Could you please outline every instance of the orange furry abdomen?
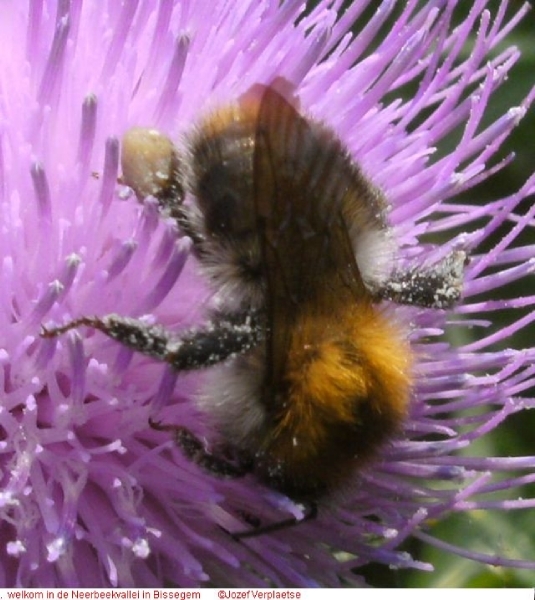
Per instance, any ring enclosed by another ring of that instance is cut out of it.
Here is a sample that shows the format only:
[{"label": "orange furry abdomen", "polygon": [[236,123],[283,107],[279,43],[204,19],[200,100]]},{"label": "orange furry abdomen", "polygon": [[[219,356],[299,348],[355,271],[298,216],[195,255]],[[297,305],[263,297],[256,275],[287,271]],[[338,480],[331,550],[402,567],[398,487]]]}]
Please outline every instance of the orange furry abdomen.
[{"label": "orange furry abdomen", "polygon": [[257,466],[261,475],[273,485],[295,498],[313,498],[338,486],[358,467],[365,463],[399,428],[407,412],[411,383],[411,354],[409,344],[390,316],[366,300],[356,304],[351,302],[333,307],[329,314],[318,314],[312,310],[303,310],[293,328],[284,376],[279,390],[265,390],[276,397],[269,408],[271,426],[263,439],[257,457]]}]

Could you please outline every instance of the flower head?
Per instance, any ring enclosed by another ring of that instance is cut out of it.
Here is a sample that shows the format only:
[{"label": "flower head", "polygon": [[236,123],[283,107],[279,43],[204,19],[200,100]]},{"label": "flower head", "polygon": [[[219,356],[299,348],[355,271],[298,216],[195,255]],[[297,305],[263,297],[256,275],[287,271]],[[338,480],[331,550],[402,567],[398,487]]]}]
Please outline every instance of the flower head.
[{"label": "flower head", "polygon": [[[535,249],[519,237],[533,222],[534,207],[525,200],[535,192],[535,176],[518,191],[484,206],[456,199],[509,162],[497,150],[531,105],[535,92],[489,124],[483,120],[490,99],[520,56],[516,49],[495,50],[527,10],[526,5],[510,15],[503,0],[493,13],[484,0],[475,0],[467,17],[454,26],[457,1],[383,2],[356,34],[350,29],[371,2],[355,2],[343,14],[340,2],[324,0],[308,13],[301,1],[184,2],[51,2],[6,2],[0,28],[7,52],[0,54],[0,288],[1,466],[0,585],[82,586],[239,585],[333,585],[356,581],[353,569],[373,561],[397,567],[431,568],[397,549],[411,534],[440,546],[425,530],[425,523],[457,510],[533,508],[534,498],[504,500],[491,495],[535,480],[535,457],[480,457],[469,453],[473,443],[500,425],[508,416],[534,406],[527,392],[534,382],[534,349],[507,349],[509,337],[535,319],[534,296],[507,299],[504,287],[532,273]],[[346,496],[320,508],[318,519],[273,534],[237,542],[226,532],[243,529],[243,513],[271,522],[301,512],[301,507],[250,478],[220,481],[188,460],[166,435],[149,427],[149,418],[161,411],[167,420],[209,434],[192,400],[203,373],[177,374],[148,358],[136,355],[100,334],[83,329],[53,341],[39,338],[42,323],[61,323],[77,316],[115,314],[146,318],[177,330],[201,322],[212,293],[199,273],[187,238],[179,238],[174,223],[159,218],[153,202],[138,206],[119,183],[119,137],[132,125],[151,126],[177,137],[205,111],[279,75],[293,83],[304,110],[333,128],[369,177],[387,196],[401,262],[420,258],[432,265],[456,248],[468,252],[463,301],[452,311],[407,308],[397,309],[411,324],[411,341],[418,357],[410,415],[400,436],[382,452],[371,468],[358,473]],[[504,565],[510,560],[456,548],[468,557]],[[499,330],[492,326],[496,314],[509,309],[510,322]],[[442,142],[460,130],[460,140],[448,150]],[[470,327],[478,330],[478,336],[465,342],[460,335]],[[462,338],[455,345],[445,331]]]}]

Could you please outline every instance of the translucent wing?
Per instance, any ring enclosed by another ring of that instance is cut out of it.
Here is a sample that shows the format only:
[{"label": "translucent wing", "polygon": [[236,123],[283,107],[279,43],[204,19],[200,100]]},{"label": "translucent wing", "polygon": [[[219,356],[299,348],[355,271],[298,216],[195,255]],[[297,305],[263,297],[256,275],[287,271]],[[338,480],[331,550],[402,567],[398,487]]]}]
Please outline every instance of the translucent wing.
[{"label": "translucent wing", "polygon": [[255,139],[254,166],[254,190],[258,232],[262,247],[268,316],[267,361],[267,387],[276,390],[283,377],[292,331],[304,311],[316,311],[322,314],[332,310],[330,298],[347,297],[349,301],[367,294],[354,257],[343,210],[349,194],[354,198],[352,165],[339,141],[325,129],[301,116],[293,106],[272,87],[266,87],[260,102]]}]

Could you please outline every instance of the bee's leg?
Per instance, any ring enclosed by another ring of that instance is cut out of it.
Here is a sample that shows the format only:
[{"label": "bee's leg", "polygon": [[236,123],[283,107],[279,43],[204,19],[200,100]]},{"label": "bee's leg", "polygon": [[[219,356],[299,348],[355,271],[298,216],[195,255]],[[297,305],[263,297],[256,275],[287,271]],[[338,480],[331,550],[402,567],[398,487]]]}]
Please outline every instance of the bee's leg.
[{"label": "bee's leg", "polygon": [[313,502],[307,502],[304,506],[305,512],[302,518],[300,519],[293,517],[265,525],[260,525],[251,529],[245,530],[240,532],[230,533],[231,537],[238,541],[244,539],[258,536],[278,531],[301,524],[317,517],[318,509],[317,504]]},{"label": "bee's leg", "polygon": [[[184,426],[166,425],[150,420],[150,426],[159,431],[168,431],[172,433],[176,444],[188,459],[213,475],[220,478],[240,478],[254,471],[254,463],[250,457],[238,455],[228,459],[224,451],[213,453],[206,449],[205,444],[193,433]],[[239,511],[240,516],[251,525],[250,529],[237,532],[224,531],[234,539],[239,540],[271,533],[294,526],[315,518],[317,514],[317,504],[310,502],[304,505],[305,510],[302,518],[298,519],[294,517],[263,525],[257,517],[243,511]]]},{"label": "bee's leg", "polygon": [[[201,328],[188,330],[178,337],[173,335],[160,326],[147,324],[140,320],[122,317],[112,314],[101,317],[82,317],[59,327],[42,329],[41,336],[45,338],[53,338],[73,329],[84,326],[95,328],[123,345],[143,354],[168,363],[178,371],[189,370],[206,367],[220,362],[235,354],[241,353],[255,346],[261,341],[263,328],[258,325],[259,316],[255,314],[238,313],[233,315],[216,315],[213,320]],[[221,452],[221,456],[210,453],[193,433],[183,426],[163,425],[150,421],[151,426],[155,429],[173,432],[177,444],[188,458],[213,474],[222,477],[239,477],[252,470],[248,461],[242,456],[227,457]]]},{"label": "bee's leg", "polygon": [[461,297],[464,267],[467,261],[467,254],[462,251],[454,251],[433,267],[425,269],[417,267],[411,268],[405,271],[394,272],[378,291],[376,294],[378,298],[392,301],[398,303],[433,308],[449,308]]},{"label": "bee's leg", "polygon": [[[159,431],[168,431],[172,433],[176,444],[181,450],[186,458],[214,476],[221,478],[240,478],[254,471],[254,464],[252,460],[244,456],[235,456],[232,461],[226,457],[224,453],[218,454],[211,453],[200,439],[186,427],[173,425],[166,425],[150,420],[150,426]],[[317,504],[310,502],[305,505],[305,511],[301,520],[294,517],[263,525],[257,517],[245,511],[239,511],[240,516],[250,525],[250,529],[237,532],[224,531],[237,541],[279,531],[302,523],[317,517]]]},{"label": "bee's leg", "polygon": [[133,127],[124,134],[121,144],[121,160],[122,174],[120,181],[132,189],[140,202],[151,196],[157,201],[160,212],[165,216],[174,220],[181,231],[192,239],[196,248],[202,246],[203,238],[194,225],[195,220],[191,209],[184,205],[185,193],[185,168],[183,158],[169,137],[153,128]]},{"label": "bee's leg", "polygon": [[182,204],[182,197],[166,194],[157,197],[159,208],[163,216],[167,216],[174,220],[181,232],[192,239],[194,245],[194,249],[198,252],[202,252],[202,248],[205,242],[205,237],[199,232],[197,227],[193,223],[196,221],[192,207]]},{"label": "bee's leg", "polygon": [[59,327],[42,329],[41,336],[45,338],[52,338],[83,325],[94,328],[129,348],[146,355],[168,363],[175,369],[179,371],[196,369],[216,364],[235,354],[242,353],[257,345],[263,337],[263,328],[258,326],[259,315],[240,313],[233,315],[216,315],[213,320],[199,328],[189,330],[178,336],[172,334],[159,325],[149,325],[142,321],[113,314],[100,317],[82,317]]},{"label": "bee's leg", "polygon": [[252,471],[252,464],[251,460],[237,455],[234,460],[227,459],[225,455],[217,455],[210,452],[199,438],[186,427],[174,425],[165,425],[150,419],[149,423],[152,428],[161,431],[168,431],[172,433],[176,444],[190,461],[198,465],[215,476],[223,478],[235,478],[243,476]]}]

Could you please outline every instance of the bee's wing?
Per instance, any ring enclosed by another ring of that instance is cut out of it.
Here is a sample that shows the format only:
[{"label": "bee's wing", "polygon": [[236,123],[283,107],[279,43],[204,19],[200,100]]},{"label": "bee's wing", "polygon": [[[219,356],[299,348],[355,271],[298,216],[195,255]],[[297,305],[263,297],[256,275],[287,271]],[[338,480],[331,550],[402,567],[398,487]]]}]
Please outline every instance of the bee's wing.
[{"label": "bee's wing", "polygon": [[[266,87],[263,92],[258,114],[255,141],[254,166],[254,189],[258,231],[262,247],[268,317],[267,358],[268,382],[276,385],[284,368],[292,328],[307,302],[317,311],[329,310],[329,306],[320,306],[329,302],[329,293],[350,298],[357,298],[367,294],[355,260],[344,217],[343,208],[348,190],[347,172],[349,160],[339,141],[321,127],[308,121],[272,87]],[[329,292],[325,294],[325,286],[329,286]]]}]

